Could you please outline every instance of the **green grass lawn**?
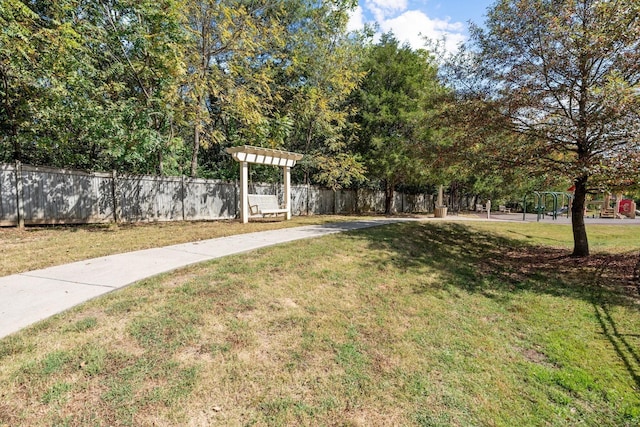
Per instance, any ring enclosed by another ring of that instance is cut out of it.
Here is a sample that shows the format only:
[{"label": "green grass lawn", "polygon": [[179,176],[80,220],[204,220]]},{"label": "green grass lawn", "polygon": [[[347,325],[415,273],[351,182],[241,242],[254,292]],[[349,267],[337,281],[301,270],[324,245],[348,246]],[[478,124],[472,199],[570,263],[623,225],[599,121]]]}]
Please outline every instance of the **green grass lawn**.
[{"label": "green grass lawn", "polygon": [[595,255],[587,260],[569,258],[571,239],[570,227],[545,224],[427,222],[397,224],[287,244],[193,266],[143,282],[95,300],[0,341],[0,425],[167,425],[526,426],[635,426],[640,424],[640,318],[637,277],[633,274],[640,249],[640,227],[588,227]]}]

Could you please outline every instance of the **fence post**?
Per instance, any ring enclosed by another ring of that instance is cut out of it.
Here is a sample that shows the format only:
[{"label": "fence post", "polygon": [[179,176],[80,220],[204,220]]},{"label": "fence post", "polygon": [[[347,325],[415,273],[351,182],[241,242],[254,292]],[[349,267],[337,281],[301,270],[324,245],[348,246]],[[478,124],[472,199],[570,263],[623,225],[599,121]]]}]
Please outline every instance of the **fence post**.
[{"label": "fence post", "polygon": [[18,228],[24,229],[25,225],[24,216],[25,216],[24,209],[24,199],[23,182],[22,165],[20,161],[16,161],[16,192],[17,202]]},{"label": "fence post", "polygon": [[186,218],[185,211],[185,200],[186,196],[185,191],[185,177],[183,174],[181,177],[181,187],[182,213],[182,219],[184,222]]},{"label": "fence post", "polygon": [[355,214],[359,215],[360,214],[359,201],[359,189],[357,186],[354,190],[354,206]]},{"label": "fence post", "polygon": [[113,215],[114,223],[117,224],[119,219],[118,216],[118,212],[117,193],[116,189],[117,185],[117,171],[113,169],[112,174],[112,183],[111,190],[113,202]]}]

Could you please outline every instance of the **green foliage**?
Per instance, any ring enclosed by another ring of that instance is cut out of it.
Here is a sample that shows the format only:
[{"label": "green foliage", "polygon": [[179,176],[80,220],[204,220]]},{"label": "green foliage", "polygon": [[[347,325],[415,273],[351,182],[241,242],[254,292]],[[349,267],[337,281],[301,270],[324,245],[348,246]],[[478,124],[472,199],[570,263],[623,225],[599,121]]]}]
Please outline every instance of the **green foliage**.
[{"label": "green foliage", "polygon": [[21,123],[28,119],[29,99],[35,92],[34,84],[37,74],[34,70],[38,63],[38,54],[37,45],[41,39],[41,24],[38,15],[22,2],[18,0],[3,0],[0,4],[0,106],[0,161],[6,161],[11,159],[18,160],[22,159],[23,151],[18,139]]},{"label": "green foliage", "polygon": [[281,58],[279,52],[284,33],[280,18],[284,11],[281,4],[266,1],[250,2],[231,0],[226,2],[212,1],[190,1],[186,2],[187,31],[189,36],[186,45],[187,74],[184,83],[185,114],[190,118],[186,125],[192,134],[190,171],[192,176],[198,174],[199,149],[219,150],[220,145],[259,143],[261,138],[253,135],[264,136],[269,121],[267,115],[271,108],[272,99],[271,86],[273,63]]},{"label": "green foliage", "polygon": [[[303,152],[305,159],[294,172],[294,180],[321,183],[335,189],[365,181],[365,162],[374,158],[356,148],[360,123],[351,121],[358,106],[350,97],[366,74],[368,66],[362,67],[368,41],[365,36],[345,33],[349,11],[358,4],[352,0],[322,2],[293,0],[248,2],[241,0],[83,1],[66,0],[57,2],[8,0],[1,3],[3,24],[0,64],[2,102],[0,160],[85,169],[117,170],[132,173],[181,173],[229,179],[236,176],[236,166],[223,151],[228,146],[246,144]],[[399,149],[390,152],[378,169],[403,169],[413,158]],[[419,74],[413,75],[412,90],[420,90]],[[372,150],[388,143],[371,139]],[[403,120],[416,122],[420,118],[404,116]],[[428,78],[433,79],[434,68],[430,65]]]},{"label": "green foliage", "polygon": [[[7,0],[1,2],[0,84],[0,161],[22,161],[29,164],[147,174],[184,174],[226,179],[237,178],[237,166],[224,151],[229,146],[249,144],[304,153],[304,159],[293,172],[293,180],[323,184],[334,189],[384,180],[391,184],[423,184],[429,159],[425,142],[432,139],[433,127],[426,124],[438,91],[436,68],[428,54],[395,45],[398,64],[389,63],[386,72],[392,84],[364,76],[378,66],[372,54],[382,58],[384,47],[371,48],[368,35],[346,33],[349,11],[358,5],[356,0],[315,1],[311,0],[254,1],[234,0],[93,0],[29,1]],[[259,176],[274,180],[274,173],[259,171]],[[359,108],[370,109],[359,115]],[[353,94],[363,84],[358,96]],[[382,113],[375,124],[377,111]]]},{"label": "green foliage", "polygon": [[354,97],[358,127],[359,150],[365,160],[369,178],[383,183],[387,196],[387,210],[389,214],[394,189],[399,184],[423,184],[427,182],[427,172],[430,166],[428,154],[432,140],[431,118],[434,100],[445,91],[437,80],[437,68],[431,56],[424,50],[413,51],[408,45],[401,46],[392,34],[385,34],[377,45],[371,46],[362,65],[367,74]]},{"label": "green foliage", "polygon": [[640,101],[634,91],[640,82],[639,53],[640,22],[638,4],[619,9],[614,3],[589,0],[584,2],[570,1],[561,3],[539,0],[499,2],[489,15],[486,32],[476,27],[474,37],[479,49],[479,65],[488,78],[484,89],[495,98],[497,111],[509,119],[505,124],[527,138],[516,145],[522,156],[532,159],[544,170],[551,170],[569,178],[588,177],[592,188],[637,180],[633,170],[637,170],[638,128],[638,108]]},{"label": "green foliage", "polygon": [[354,154],[353,139],[349,138],[349,116],[351,108],[348,102],[349,95],[357,88],[364,74],[359,66],[363,53],[362,44],[364,39],[348,36],[345,32],[348,8],[355,6],[353,1],[344,0],[323,3],[317,7],[308,7],[314,2],[300,2],[295,11],[294,20],[288,26],[292,41],[286,46],[286,55],[292,61],[280,70],[278,78],[283,84],[280,108],[288,112],[295,124],[290,140],[289,149],[306,154],[297,173],[302,173],[306,182],[315,181],[336,189],[362,181],[364,170],[359,157]]},{"label": "green foliage", "polygon": [[[21,160],[28,163],[80,168],[118,169],[133,172],[162,172],[165,152],[170,152],[176,143],[172,127],[173,107],[178,98],[176,80],[182,71],[179,44],[182,32],[178,1],[167,0],[160,2],[84,2],[80,4],[70,1],[24,3],[23,8],[34,28],[28,47],[18,51],[26,60],[29,70],[15,85],[15,103],[8,99],[9,90],[5,90],[5,99],[11,106],[2,122],[14,147],[3,146],[2,157],[6,160]],[[27,67],[14,57],[9,63],[15,68]]]},{"label": "green foliage", "polygon": [[[118,136],[105,135],[110,143],[107,151],[116,165],[144,172],[164,173],[165,155],[170,155],[180,141],[176,139],[174,117],[180,102],[177,91],[184,68],[182,57],[182,45],[184,38],[183,18],[181,14],[181,0],[164,0],[160,2],[150,1],[130,1],[87,5],[87,27],[94,39],[87,47],[92,59],[92,68],[100,84],[99,90],[103,95],[96,99],[114,113],[115,117],[107,123],[104,130]],[[107,103],[103,101],[104,93],[108,94]]]}]

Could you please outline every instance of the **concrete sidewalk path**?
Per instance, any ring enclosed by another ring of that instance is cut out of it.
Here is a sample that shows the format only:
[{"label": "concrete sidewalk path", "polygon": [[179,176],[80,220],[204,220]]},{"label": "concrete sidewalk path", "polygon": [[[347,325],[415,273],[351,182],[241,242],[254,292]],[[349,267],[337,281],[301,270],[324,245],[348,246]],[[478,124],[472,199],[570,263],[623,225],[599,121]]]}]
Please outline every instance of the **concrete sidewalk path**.
[{"label": "concrete sidewalk path", "polygon": [[386,219],[378,219],[305,226],[245,234],[101,257],[9,276],[0,277],[0,339],[36,322],[47,318],[88,300],[126,286],[143,279],[180,268],[188,265],[296,240],[319,237],[347,231],[412,220],[408,218]]}]

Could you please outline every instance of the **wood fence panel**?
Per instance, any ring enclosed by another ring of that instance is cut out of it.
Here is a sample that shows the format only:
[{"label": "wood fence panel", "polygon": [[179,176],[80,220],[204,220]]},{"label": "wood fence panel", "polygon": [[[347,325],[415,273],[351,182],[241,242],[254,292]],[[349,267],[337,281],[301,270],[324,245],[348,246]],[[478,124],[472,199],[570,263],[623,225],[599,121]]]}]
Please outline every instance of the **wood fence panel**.
[{"label": "wood fence panel", "polygon": [[396,191],[393,195],[392,208],[392,212],[402,213],[405,212],[404,199],[404,194]]},{"label": "wood fence panel", "polygon": [[336,199],[335,204],[336,213],[343,214],[351,214],[355,213],[356,205],[356,194],[354,190],[338,190],[335,194]]},{"label": "wood fence panel", "polygon": [[304,185],[293,185],[291,188],[291,199],[292,207],[291,209],[292,215],[296,216],[305,215],[309,214],[308,207],[308,186]]},{"label": "wood fence panel", "polygon": [[101,188],[110,187],[111,177],[107,174],[95,174],[57,169],[27,166],[22,165],[22,182],[24,206],[24,224],[64,224],[106,222],[113,219],[112,202],[109,194],[101,194]]},{"label": "wood fence panel", "polygon": [[310,214],[323,215],[333,214],[336,212],[335,201],[335,195],[332,190],[315,187],[311,187],[309,190],[308,201]]},{"label": "wood fence panel", "polygon": [[140,176],[118,176],[116,190],[119,210],[118,217],[123,221],[130,222],[143,221],[170,221],[183,219],[183,199],[182,178],[170,177]]},{"label": "wood fence panel", "polygon": [[[114,173],[92,173],[23,165],[0,164],[0,225],[16,225],[23,219],[26,224],[92,223],[118,220],[127,222],[144,221],[207,220],[237,218],[239,190],[237,183],[179,177],[136,176],[118,176]],[[384,192],[363,189],[338,191],[305,185],[293,185],[291,189],[292,215],[368,212],[384,212]],[[398,193],[395,202],[397,211],[414,212],[432,212],[434,195],[423,195],[405,196]],[[276,194],[282,204],[284,188],[282,184],[251,183],[249,187],[250,192],[256,194]],[[25,212],[21,218],[19,213],[21,209]]]},{"label": "wood fence panel", "polygon": [[18,223],[17,185],[16,180],[16,168],[14,165],[4,164],[0,164],[0,226],[4,226],[17,225]]},{"label": "wood fence panel", "polygon": [[185,180],[185,197],[184,201],[185,219],[190,220],[230,219],[237,217],[237,188],[235,184],[221,181],[214,181],[202,179],[194,179],[190,178]]},{"label": "wood fence panel", "polygon": [[405,207],[404,212],[409,213],[416,213],[433,212],[432,201],[432,196],[427,194],[417,194],[413,195],[405,195],[405,201],[404,199]]},{"label": "wood fence panel", "polygon": [[274,184],[266,183],[252,183],[248,185],[248,190],[250,194],[267,195],[277,195],[279,203],[283,203],[283,185],[272,183]]},{"label": "wood fence panel", "polygon": [[361,213],[383,213],[385,208],[384,203],[384,192],[375,190],[364,189],[360,189],[358,192],[358,208]]},{"label": "wood fence panel", "polygon": [[318,188],[310,187],[307,196],[307,208],[310,215],[317,215],[321,214],[320,207],[320,192]]}]

